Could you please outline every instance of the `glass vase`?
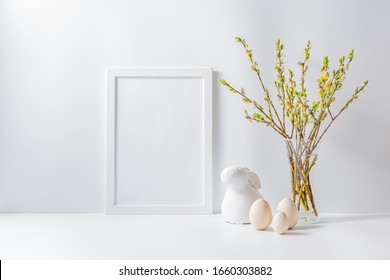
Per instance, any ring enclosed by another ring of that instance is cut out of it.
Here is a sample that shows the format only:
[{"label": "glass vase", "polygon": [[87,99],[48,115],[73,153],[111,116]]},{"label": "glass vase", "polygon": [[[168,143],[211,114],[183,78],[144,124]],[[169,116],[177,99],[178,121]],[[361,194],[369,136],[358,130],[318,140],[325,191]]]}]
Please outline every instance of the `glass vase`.
[{"label": "glass vase", "polygon": [[291,175],[291,196],[298,209],[300,222],[313,223],[318,223],[319,219],[313,191],[312,178],[313,169],[317,161],[318,140],[296,139],[286,139],[287,152]]}]

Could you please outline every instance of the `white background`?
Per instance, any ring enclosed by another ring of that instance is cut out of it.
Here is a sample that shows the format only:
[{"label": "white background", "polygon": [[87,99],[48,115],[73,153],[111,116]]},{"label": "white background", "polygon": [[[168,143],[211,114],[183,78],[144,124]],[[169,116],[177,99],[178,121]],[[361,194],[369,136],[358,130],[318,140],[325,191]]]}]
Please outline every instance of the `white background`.
[{"label": "white background", "polygon": [[282,139],[268,128],[249,123],[244,119],[242,111],[245,107],[238,97],[229,93],[216,82],[223,77],[239,87],[244,86],[248,92],[258,90],[257,85],[241,47],[233,41],[235,36],[245,37],[255,51],[255,58],[259,61],[266,83],[272,88],[275,39],[280,37],[286,46],[287,63],[294,69],[308,38],[313,46],[309,87],[313,88],[323,55],[330,55],[331,63],[354,47],[356,55],[345,88],[345,95],[351,93],[354,87],[369,78],[370,83],[365,93],[337,122],[326,137],[320,151],[315,193],[319,212],[379,212],[390,211],[390,131],[388,107],[390,102],[388,65],[389,61],[390,37],[388,30],[390,3],[386,1],[333,1],[177,0],[93,0],[0,0],[0,212],[105,212],[105,136],[106,108],[106,67],[214,67],[213,127],[214,211],[218,213],[225,188],[219,180],[219,173],[226,165],[235,164],[245,166],[258,173],[262,181],[262,192],[273,208],[289,191],[288,166]]},{"label": "white background", "polygon": [[[242,261],[191,260],[139,261],[106,261],[63,261],[11,261],[4,261],[2,274],[6,280],[33,279],[37,279],[42,280],[53,279],[53,274],[58,280],[77,279],[126,279],[131,277],[131,279],[145,279],[145,276],[139,276],[119,275],[120,269],[136,269],[137,267],[147,269],[174,269],[175,266],[183,273],[185,269],[202,269],[204,273],[202,276],[198,275],[188,276],[172,276],[169,278],[178,279],[226,279],[227,275],[212,275],[214,271],[213,267],[217,267],[217,271],[232,267],[272,267],[272,275],[262,276],[267,279],[279,280],[289,278],[293,275],[299,275],[299,279],[305,280],[309,279],[313,279],[313,275],[320,271],[323,278],[332,278],[336,275],[341,278],[361,277],[362,279],[375,277],[377,280],[388,279],[389,274],[387,268],[390,261],[302,261],[282,260],[276,261],[240,260]],[[233,276],[229,275],[229,279],[253,279],[260,276],[247,275]],[[149,279],[155,279],[168,278],[169,276],[155,276],[146,276]]]}]

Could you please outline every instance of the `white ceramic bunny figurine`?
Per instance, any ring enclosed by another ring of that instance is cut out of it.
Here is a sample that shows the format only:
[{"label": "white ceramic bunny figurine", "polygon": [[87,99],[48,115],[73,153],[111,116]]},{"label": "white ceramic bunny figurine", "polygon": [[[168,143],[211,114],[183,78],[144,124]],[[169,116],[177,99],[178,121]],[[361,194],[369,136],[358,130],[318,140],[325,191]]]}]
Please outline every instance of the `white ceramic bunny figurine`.
[{"label": "white ceramic bunny figurine", "polygon": [[221,210],[223,219],[228,223],[241,224],[250,224],[249,215],[250,208],[254,201],[260,198],[263,198],[259,192],[260,186],[260,181],[258,176],[253,172],[247,168],[244,168],[236,166],[230,166],[221,171],[221,179],[223,183],[227,185],[227,190],[222,203],[222,208]]}]

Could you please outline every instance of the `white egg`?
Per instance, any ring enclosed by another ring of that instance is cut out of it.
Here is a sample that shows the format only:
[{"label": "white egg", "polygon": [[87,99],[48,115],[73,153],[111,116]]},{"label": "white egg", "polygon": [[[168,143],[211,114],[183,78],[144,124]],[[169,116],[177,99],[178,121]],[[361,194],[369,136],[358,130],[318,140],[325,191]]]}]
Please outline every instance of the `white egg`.
[{"label": "white egg", "polygon": [[278,205],[277,207],[277,211],[281,211],[285,213],[287,216],[289,223],[288,228],[291,229],[297,224],[298,220],[298,211],[296,206],[292,200],[288,198],[284,198]]},{"label": "white egg", "polygon": [[278,213],[274,215],[273,221],[272,224],[273,230],[279,234],[284,234],[288,229],[288,224],[289,222],[287,216],[284,212],[280,211]]},{"label": "white egg", "polygon": [[258,230],[263,230],[265,229],[271,224],[272,220],[272,212],[271,208],[267,202],[263,199],[258,199],[252,203],[250,210],[249,217],[249,218],[252,225]]}]

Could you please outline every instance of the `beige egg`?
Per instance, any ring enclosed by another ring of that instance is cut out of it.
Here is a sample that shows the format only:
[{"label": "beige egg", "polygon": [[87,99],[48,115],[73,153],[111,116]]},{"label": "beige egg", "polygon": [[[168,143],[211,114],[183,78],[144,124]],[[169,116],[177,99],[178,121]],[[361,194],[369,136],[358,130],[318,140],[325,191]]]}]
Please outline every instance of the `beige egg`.
[{"label": "beige egg", "polygon": [[289,222],[287,216],[284,212],[280,211],[279,212],[275,214],[273,219],[272,226],[274,231],[279,234],[284,234],[288,229],[288,224]]},{"label": "beige egg", "polygon": [[289,223],[288,228],[291,229],[297,224],[298,220],[298,212],[297,208],[295,204],[292,200],[288,198],[284,198],[278,205],[277,207],[277,211],[281,211],[285,213],[287,216]]},{"label": "beige egg", "polygon": [[272,212],[271,208],[267,202],[263,199],[257,199],[251,206],[249,215],[250,223],[258,230],[263,230],[267,228],[270,225],[272,221]]}]

